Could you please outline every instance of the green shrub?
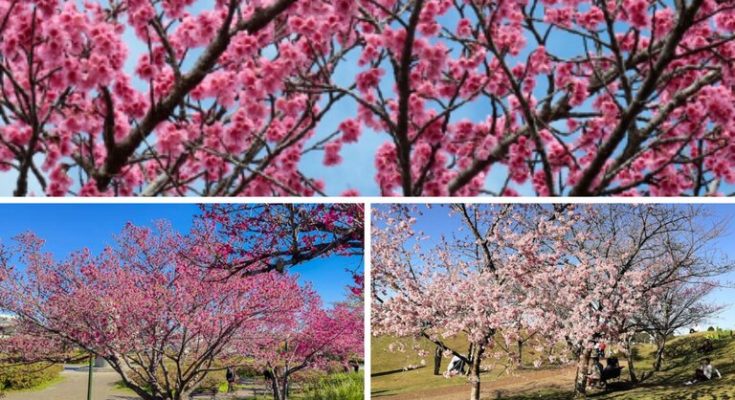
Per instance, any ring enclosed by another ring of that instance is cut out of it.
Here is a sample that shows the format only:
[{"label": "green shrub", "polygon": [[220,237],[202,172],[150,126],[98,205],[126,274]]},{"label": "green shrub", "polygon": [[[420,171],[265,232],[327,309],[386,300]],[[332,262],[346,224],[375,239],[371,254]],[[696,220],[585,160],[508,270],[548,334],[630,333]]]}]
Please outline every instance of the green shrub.
[{"label": "green shrub", "polygon": [[248,377],[253,378],[262,377],[264,372],[262,368],[257,368],[249,363],[248,365],[244,365],[236,367],[236,371],[237,376],[242,377]]},{"label": "green shrub", "polygon": [[13,390],[29,389],[58,378],[59,375],[63,369],[62,365],[46,363],[35,363],[35,364],[12,366],[3,366],[0,370],[0,389]]},{"label": "green shrub", "polygon": [[300,397],[306,400],[362,400],[364,397],[364,390],[363,371],[356,373],[342,373],[326,375],[318,378],[311,379],[305,383],[304,388],[303,396]]},{"label": "green shrub", "polygon": [[[199,385],[194,391],[194,393],[216,393],[219,387],[225,380],[225,376],[224,371],[218,371],[214,372],[209,372]],[[148,382],[140,377],[136,374],[131,376],[131,380],[138,386],[145,389],[146,391],[150,392]],[[176,369],[172,366],[168,371],[168,380],[172,382],[175,380]],[[165,382],[164,371],[160,369],[156,371],[156,377],[159,382]]]},{"label": "green shrub", "polygon": [[208,374],[202,381],[196,391],[202,393],[217,393],[220,387],[224,380],[222,378]]}]

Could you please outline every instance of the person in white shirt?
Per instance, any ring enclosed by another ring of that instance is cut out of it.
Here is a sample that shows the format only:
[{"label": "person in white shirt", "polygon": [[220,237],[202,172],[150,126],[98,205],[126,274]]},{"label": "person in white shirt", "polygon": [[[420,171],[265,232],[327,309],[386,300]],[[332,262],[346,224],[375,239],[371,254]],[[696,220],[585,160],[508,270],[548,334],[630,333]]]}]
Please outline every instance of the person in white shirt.
[{"label": "person in white shirt", "polygon": [[716,373],[718,378],[722,377],[720,373],[717,369],[712,366],[711,362],[712,361],[708,358],[705,359],[705,364],[703,369],[703,373],[707,380],[711,380],[713,377],[713,373]]},{"label": "person in white shirt", "polygon": [[693,379],[685,383],[685,385],[691,385],[695,383],[700,382],[708,381],[712,379],[714,374],[716,374],[718,378],[722,377],[720,372],[711,364],[711,360],[709,358],[705,358],[699,368],[695,369],[695,374]]},{"label": "person in white shirt", "polygon": [[464,363],[461,358],[455,355],[451,360],[444,375],[445,377],[449,378],[449,377],[457,375],[462,372]]}]

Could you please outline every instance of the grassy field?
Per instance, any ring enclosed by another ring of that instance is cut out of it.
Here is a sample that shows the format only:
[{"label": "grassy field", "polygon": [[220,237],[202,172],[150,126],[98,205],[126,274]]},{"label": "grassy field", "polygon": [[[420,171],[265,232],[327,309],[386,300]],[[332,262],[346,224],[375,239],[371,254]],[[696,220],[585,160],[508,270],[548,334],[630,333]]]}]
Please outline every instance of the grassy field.
[{"label": "grassy field", "polygon": [[[729,336],[714,341],[714,350],[708,355],[723,375],[722,379],[685,387],[684,382],[689,380],[699,362],[704,356],[696,350],[709,333],[698,333],[673,339],[668,347],[663,370],[635,386],[629,385],[627,364],[621,358],[621,364],[625,367],[621,380],[613,383],[609,391],[591,390],[589,398],[616,400],[702,399],[735,400],[735,339]],[[408,365],[421,365],[413,346],[418,346],[431,352],[433,348],[430,342],[404,339],[405,352],[388,350],[389,344],[397,342],[393,337],[373,338],[372,355],[373,359],[372,398],[383,398],[387,400],[420,399],[464,399],[469,397],[469,386],[463,376],[450,379],[433,375],[433,357],[427,357],[425,367],[407,371],[401,370]],[[523,400],[539,399],[562,400],[570,399],[575,370],[573,366],[555,367],[536,369],[524,365],[523,369],[510,372],[497,367],[482,375],[483,399],[500,399]],[[638,375],[652,369],[654,347],[649,345],[636,346],[636,359],[635,368]],[[524,354],[524,358],[530,363],[533,354]],[[442,372],[446,369],[448,359],[443,359]],[[460,345],[465,349],[464,342],[455,341]],[[500,359],[498,365],[505,364]]]}]

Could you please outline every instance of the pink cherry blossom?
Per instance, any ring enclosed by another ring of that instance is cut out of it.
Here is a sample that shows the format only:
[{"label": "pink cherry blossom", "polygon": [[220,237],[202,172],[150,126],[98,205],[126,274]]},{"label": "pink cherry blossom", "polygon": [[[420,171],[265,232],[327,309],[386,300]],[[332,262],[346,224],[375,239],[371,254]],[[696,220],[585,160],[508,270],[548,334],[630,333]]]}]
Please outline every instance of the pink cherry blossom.
[{"label": "pink cherry blossom", "polygon": [[[707,249],[713,239],[723,235],[722,225],[705,223],[708,214],[697,208],[661,205],[529,205],[497,204],[467,205],[456,204],[449,206],[377,206],[373,208],[372,237],[372,334],[428,340],[449,355],[460,357],[469,365],[470,399],[480,399],[481,368],[494,365],[501,356],[510,362],[501,368],[513,368],[520,354],[512,352],[519,340],[532,335],[537,346],[554,359],[577,360],[579,376],[574,390],[581,395],[586,392],[587,370],[594,345],[602,341],[612,346],[622,346],[636,332],[641,313],[669,288],[688,285],[688,280],[714,276],[735,267],[729,260],[714,260]],[[431,224],[447,224],[440,237],[430,237],[417,229],[425,213],[432,213]],[[453,347],[455,337],[467,338],[471,349]],[[533,364],[540,367],[546,361],[536,357]],[[443,221],[436,214],[449,211]]]}]

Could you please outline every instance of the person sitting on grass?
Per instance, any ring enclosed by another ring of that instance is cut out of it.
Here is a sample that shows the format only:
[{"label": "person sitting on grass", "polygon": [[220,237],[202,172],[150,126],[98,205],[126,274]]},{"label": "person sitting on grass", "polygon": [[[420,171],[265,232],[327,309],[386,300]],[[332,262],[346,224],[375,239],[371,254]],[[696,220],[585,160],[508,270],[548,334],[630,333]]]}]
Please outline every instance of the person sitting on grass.
[{"label": "person sitting on grass", "polygon": [[610,379],[620,378],[622,368],[619,364],[617,357],[608,357],[606,363],[606,365],[602,373],[602,380],[605,382]]},{"label": "person sitting on grass", "polygon": [[459,357],[455,355],[451,360],[444,375],[445,378],[449,378],[457,375],[463,372],[464,368],[464,361]]},{"label": "person sitting on grass", "polygon": [[712,379],[714,374],[716,373],[718,378],[722,377],[720,373],[717,369],[712,366],[710,358],[705,358],[700,365],[700,367],[695,370],[694,378],[692,380],[685,382],[685,385],[691,385],[698,382],[703,382],[708,381]]}]

